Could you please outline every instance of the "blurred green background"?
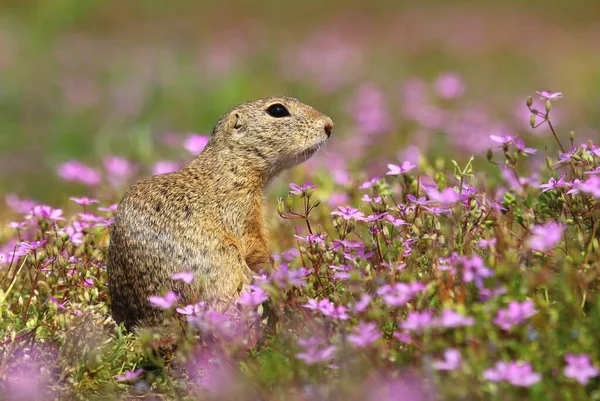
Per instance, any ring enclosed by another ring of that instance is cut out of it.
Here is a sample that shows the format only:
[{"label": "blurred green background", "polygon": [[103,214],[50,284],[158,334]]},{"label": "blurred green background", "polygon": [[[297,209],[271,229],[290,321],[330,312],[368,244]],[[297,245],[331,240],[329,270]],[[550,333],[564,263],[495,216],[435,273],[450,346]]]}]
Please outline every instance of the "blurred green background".
[{"label": "blurred green background", "polygon": [[[46,202],[63,202],[70,195],[82,195],[86,190],[61,181],[56,172],[58,164],[76,158],[97,167],[105,155],[119,155],[145,165],[170,154],[162,142],[165,134],[208,133],[219,116],[239,102],[265,96],[283,94],[297,97],[331,116],[336,123],[334,140],[358,134],[349,103],[360,86],[366,82],[380,89],[384,104],[398,127],[402,122],[403,86],[415,77],[428,83],[447,70],[461,75],[466,87],[459,109],[485,109],[519,133],[529,135],[524,98],[536,90],[549,89],[566,93],[557,113],[564,138],[571,128],[585,137],[597,136],[600,119],[600,2],[587,0],[511,1],[271,1],[48,0],[42,1],[0,1],[0,195],[12,193]],[[396,128],[370,145],[372,152],[356,149],[358,169],[376,154],[390,161],[396,160],[397,144],[410,145],[412,140],[406,128]],[[442,128],[437,137],[421,147],[436,153],[436,142],[445,136]],[[448,150],[438,145],[437,153]],[[486,139],[490,132],[480,132]]]}]

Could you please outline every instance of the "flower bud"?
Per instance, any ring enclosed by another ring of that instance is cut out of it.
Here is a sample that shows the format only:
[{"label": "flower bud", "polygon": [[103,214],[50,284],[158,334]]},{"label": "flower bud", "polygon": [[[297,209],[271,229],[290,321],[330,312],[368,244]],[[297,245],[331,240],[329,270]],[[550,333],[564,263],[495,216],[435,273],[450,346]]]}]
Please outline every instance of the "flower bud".
[{"label": "flower bud", "polygon": [[487,160],[491,162],[493,158],[493,152],[491,148],[487,150],[487,155],[486,153]]},{"label": "flower bud", "polygon": [[314,207],[318,207],[321,203],[321,200],[317,199],[313,204],[312,206]]},{"label": "flower bud", "polygon": [[516,200],[515,196],[512,194],[508,192],[504,194],[503,199],[505,203],[510,205],[514,203]]},{"label": "flower bud", "polygon": [[347,226],[346,234],[348,234],[355,230],[356,224],[353,220],[349,220]]},{"label": "flower bud", "polygon": [[277,199],[277,212],[281,215],[284,211],[284,202],[283,198],[279,197]]},{"label": "flower bud", "polygon": [[312,188],[309,187],[305,189],[305,193],[306,197],[310,198],[313,195],[314,191]]},{"label": "flower bud", "polygon": [[536,118],[535,114],[531,114],[530,119],[530,125],[533,129],[535,126],[536,122]]},{"label": "flower bud", "polygon": [[527,107],[531,107],[533,103],[532,98],[530,95],[528,98],[527,96],[526,103]]},{"label": "flower bud", "polygon": [[550,112],[552,105],[550,100],[547,100],[545,106],[546,112]]},{"label": "flower bud", "polygon": [[551,157],[546,156],[546,164],[549,169],[552,169],[553,164],[551,159],[549,158]]},{"label": "flower bud", "polygon": [[290,210],[293,206],[293,200],[291,196],[289,195],[288,195],[285,201],[285,205],[288,210]]}]

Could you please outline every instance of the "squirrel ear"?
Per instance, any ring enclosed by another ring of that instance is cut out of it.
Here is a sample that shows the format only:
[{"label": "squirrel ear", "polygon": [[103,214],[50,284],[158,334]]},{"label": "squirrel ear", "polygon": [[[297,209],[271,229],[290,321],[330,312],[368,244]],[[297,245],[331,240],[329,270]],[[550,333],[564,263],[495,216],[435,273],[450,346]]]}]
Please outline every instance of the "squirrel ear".
[{"label": "squirrel ear", "polygon": [[242,123],[240,114],[236,113],[231,113],[229,117],[229,119],[228,124],[230,129],[238,129],[242,127]]}]

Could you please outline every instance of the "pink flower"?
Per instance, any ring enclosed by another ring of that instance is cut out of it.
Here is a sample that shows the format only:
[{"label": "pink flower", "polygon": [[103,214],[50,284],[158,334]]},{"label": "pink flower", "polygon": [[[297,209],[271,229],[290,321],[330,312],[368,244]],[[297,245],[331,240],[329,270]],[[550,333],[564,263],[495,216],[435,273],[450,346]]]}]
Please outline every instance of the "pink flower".
[{"label": "pink flower", "polygon": [[329,361],[333,358],[335,351],[335,346],[323,344],[323,341],[317,338],[310,338],[306,339],[298,339],[297,341],[299,346],[303,348],[303,351],[296,354],[297,358],[302,360],[308,364],[312,364]]},{"label": "pink flower", "polygon": [[366,323],[361,321],[358,327],[354,333],[348,335],[348,339],[351,343],[357,347],[361,348],[366,347],[370,345],[376,341],[381,337],[381,333],[377,327],[376,323]]},{"label": "pink flower", "polygon": [[290,190],[291,188],[290,193],[297,195],[304,195],[305,193],[308,189],[312,190],[316,189],[316,185],[312,185],[311,181],[307,181],[307,182],[301,185],[301,186],[294,183],[289,184]]},{"label": "pink flower", "polygon": [[576,188],[583,192],[589,193],[596,198],[600,198],[600,177],[596,176],[593,176],[578,185]]},{"label": "pink flower", "polygon": [[183,144],[184,149],[194,155],[197,155],[201,153],[209,142],[210,138],[209,136],[205,136],[194,134],[190,134],[185,140]]},{"label": "pink flower", "polygon": [[484,239],[480,239],[477,244],[477,247],[482,248],[488,248],[493,247],[496,243],[497,239],[496,238],[492,238],[488,240]]},{"label": "pink flower", "polygon": [[402,283],[396,283],[392,285],[383,285],[377,290],[377,294],[380,295],[384,302],[391,307],[400,307],[406,305],[418,292],[422,291],[425,287],[422,283],[416,282],[410,284]]},{"label": "pink flower", "polygon": [[456,73],[450,73],[444,73],[440,74],[434,83],[434,88],[436,92],[440,97],[448,99],[453,99],[458,97],[464,93],[465,86],[460,76]]},{"label": "pink flower", "polygon": [[364,247],[364,243],[359,241],[353,241],[347,240],[337,239],[333,241],[333,247],[332,247],[334,250],[339,248],[340,246],[344,248],[351,248],[355,249],[362,248]]},{"label": "pink flower", "polygon": [[591,364],[591,361],[589,356],[585,354],[581,354],[577,355],[573,354],[568,354],[564,357],[567,364],[563,371],[565,376],[574,379],[583,385],[587,384],[590,378],[599,376],[600,372],[596,367]]},{"label": "pink flower", "polygon": [[359,186],[360,189],[367,189],[372,187],[376,184],[379,179],[379,177],[373,177],[373,178],[367,181],[366,181]]},{"label": "pink flower", "polygon": [[255,285],[251,285],[247,287],[249,291],[245,291],[240,294],[240,298],[237,301],[237,303],[247,306],[256,306],[261,304],[269,298],[269,296],[263,289]]},{"label": "pink flower", "polygon": [[429,311],[421,311],[423,312],[416,311],[412,311],[407,314],[406,320],[400,323],[400,327],[406,330],[420,332],[427,328],[431,327],[433,320],[433,314]]},{"label": "pink flower", "polygon": [[134,167],[129,161],[124,158],[117,156],[109,156],[104,159],[104,166],[110,178],[117,177],[127,177],[134,173]]},{"label": "pink flower", "polygon": [[455,204],[460,198],[459,193],[453,188],[446,188],[440,192],[434,189],[428,190],[427,193],[429,197],[432,201],[437,202],[444,206],[449,206]]},{"label": "pink flower", "polygon": [[160,161],[157,161],[152,167],[152,174],[155,175],[159,175],[166,174],[177,171],[180,167],[178,163],[173,162],[169,161],[164,160]]},{"label": "pink flower", "polygon": [[393,164],[388,164],[387,166],[389,170],[386,174],[387,175],[402,175],[415,168],[417,166],[413,165],[410,161],[404,161],[400,166]]},{"label": "pink flower", "polygon": [[354,313],[360,313],[364,312],[370,303],[372,299],[372,297],[368,294],[363,294],[359,300],[355,302],[353,309]]},{"label": "pink flower", "polygon": [[537,312],[534,308],[533,303],[530,299],[521,303],[514,301],[510,302],[507,308],[499,310],[493,322],[504,330],[508,331],[515,325],[520,324],[530,317],[534,316]]},{"label": "pink flower", "polygon": [[372,198],[367,194],[364,194],[361,200],[366,202],[381,203],[382,199],[382,197],[380,196],[376,196]]},{"label": "pink flower", "polygon": [[55,297],[51,296],[49,296],[47,302],[51,302],[55,304],[58,308],[64,310],[65,308],[64,303],[65,305],[66,301],[64,301],[61,303],[59,303],[57,299]]},{"label": "pink flower", "polygon": [[[582,148],[587,150],[590,153],[596,156],[600,157],[600,147],[597,146],[593,144],[581,144],[581,146]],[[600,167],[599,167],[595,169],[598,170],[596,171],[600,172]]]},{"label": "pink flower", "polygon": [[444,208],[437,206],[433,206],[429,207],[425,206],[424,209],[428,211],[437,216],[444,215],[444,214],[448,215],[451,214],[452,210],[449,208]]},{"label": "pink flower", "polygon": [[434,361],[433,364],[434,369],[439,370],[455,370],[459,368],[462,360],[460,352],[457,349],[451,348],[444,350],[444,359],[440,361]]},{"label": "pink flower", "polygon": [[[366,222],[375,222],[380,220],[388,215],[387,211],[382,213],[377,213],[367,216],[363,219],[362,220]],[[397,219],[398,224],[401,224],[402,220],[401,219]]]},{"label": "pink flower", "polygon": [[399,341],[406,344],[410,344],[412,343],[412,339],[409,333],[405,332],[394,332],[393,334],[394,338],[395,338]]},{"label": "pink flower", "polygon": [[554,247],[561,239],[564,228],[562,224],[551,222],[544,225],[533,226],[531,230],[533,234],[529,239],[528,246],[529,244],[530,249],[544,252]]},{"label": "pink flower", "polygon": [[303,305],[305,307],[313,310],[317,310],[326,316],[331,317],[336,319],[345,320],[350,319],[346,312],[347,308],[343,306],[336,306],[327,299],[325,299],[318,301],[314,299],[309,299],[307,304]]},{"label": "pink flower", "polygon": [[538,94],[542,100],[556,100],[562,98],[562,92],[558,92],[554,93],[550,91],[536,91],[536,94]]},{"label": "pink flower", "polygon": [[290,249],[281,253],[281,257],[286,261],[288,262],[292,261],[301,255],[297,248],[290,248]]},{"label": "pink flower", "polygon": [[10,228],[17,230],[17,231],[25,229],[27,226],[27,222],[10,222],[7,226]]},{"label": "pink flower", "polygon": [[38,249],[44,246],[47,242],[47,240],[43,240],[39,241],[31,241],[30,243],[24,242],[19,242],[18,244],[20,248],[21,251],[29,252],[30,251]]},{"label": "pink flower", "polygon": [[126,371],[124,375],[116,375],[115,378],[118,381],[128,381],[133,380],[140,376],[144,369],[140,368],[134,371]]},{"label": "pink flower", "polygon": [[442,311],[439,317],[435,319],[435,324],[442,327],[451,328],[463,326],[470,326],[474,325],[475,321],[472,317],[466,317],[450,309],[446,309]]},{"label": "pink flower", "polygon": [[390,214],[386,214],[385,217],[394,227],[398,227],[403,225],[407,225],[408,223],[402,219],[401,218],[397,218],[393,216]]},{"label": "pink flower", "polygon": [[272,283],[276,285],[281,288],[286,288],[294,286],[298,286],[299,287],[307,285],[305,277],[310,274],[309,270],[305,268],[290,269],[286,263],[282,263],[279,270],[272,273],[271,278]]},{"label": "pink flower", "polygon": [[537,153],[537,149],[526,147],[525,146],[523,140],[519,138],[520,139],[515,139],[514,144],[517,149],[523,153],[527,155],[533,154]]},{"label": "pink flower", "polygon": [[372,84],[367,83],[360,86],[352,102],[351,109],[351,115],[355,117],[356,123],[358,125],[360,132],[366,136],[370,136],[385,132],[391,127],[391,119],[388,111],[386,108],[388,103],[385,98],[383,92]]},{"label": "pink flower", "polygon": [[[104,217],[95,215],[91,213],[78,213],[77,216],[81,218],[84,222],[90,222],[95,223],[102,222],[106,221]],[[76,222],[76,223],[80,224],[84,224],[80,221]]]},{"label": "pink flower", "polygon": [[364,214],[356,209],[351,207],[345,206],[338,206],[338,210],[330,213],[332,215],[336,215],[340,216],[346,220],[356,219],[357,220],[363,220],[364,218]]},{"label": "pink flower", "polygon": [[69,199],[78,204],[84,206],[96,203],[98,203],[98,200],[94,199],[90,199],[86,197],[76,198],[78,197],[70,197]]},{"label": "pink flower", "polygon": [[490,381],[497,382],[506,381],[514,386],[525,387],[529,387],[535,384],[541,380],[541,374],[533,371],[530,363],[526,362],[508,362],[498,361],[494,368],[486,369],[484,372],[484,378]]},{"label": "pink flower", "polygon": [[177,280],[181,280],[185,282],[186,284],[190,284],[194,279],[194,273],[192,272],[179,272],[172,275],[172,279]]},{"label": "pink flower", "polygon": [[60,209],[54,209],[49,206],[43,205],[38,205],[33,208],[32,213],[33,216],[44,219],[53,220],[53,221],[66,220],[62,216],[63,211]]},{"label": "pink flower", "polygon": [[345,204],[350,200],[348,194],[344,192],[335,192],[330,194],[327,204],[331,207],[336,207]]},{"label": "pink flower", "polygon": [[544,189],[543,190],[542,192],[546,192],[550,190],[558,189],[563,187],[566,186],[565,181],[564,183],[565,175],[563,175],[558,179],[560,180],[553,179],[555,178],[550,178],[547,184],[541,184],[537,187]]},{"label": "pink flower", "polygon": [[18,213],[29,213],[33,208],[38,203],[29,199],[23,199],[19,198],[16,194],[7,194],[5,198],[6,205]]},{"label": "pink flower", "polygon": [[490,135],[490,139],[492,139],[492,141],[502,144],[502,145],[511,143],[514,141],[515,137],[508,135],[499,136],[495,135]]},{"label": "pink flower", "polygon": [[297,236],[299,235],[294,235],[295,238],[302,241],[306,241],[310,243],[316,243],[324,245],[325,243],[325,234],[321,233],[322,234],[310,234],[305,237]]},{"label": "pink flower", "polygon": [[394,265],[390,263],[385,262],[381,262],[381,265],[388,268],[393,271],[394,270],[399,271],[403,270],[406,266],[406,263],[402,263],[398,265]]},{"label": "pink flower", "polygon": [[353,269],[351,265],[346,265],[338,266],[333,265],[329,266],[329,268],[337,272],[332,276],[337,280],[347,280],[350,276],[350,275],[349,271]]},{"label": "pink flower", "polygon": [[171,308],[178,298],[177,294],[172,291],[169,291],[164,297],[156,296],[150,296],[149,298],[150,302],[153,306],[158,307],[165,309],[167,309]]},{"label": "pink flower", "polygon": [[91,186],[99,184],[101,181],[101,176],[98,171],[76,160],[74,160],[61,164],[58,168],[58,174],[63,180],[74,182],[79,182]]},{"label": "pink flower", "polygon": [[559,160],[556,164],[562,163],[566,163],[570,162],[577,151],[577,147],[573,146],[569,151],[562,153],[561,152],[558,156]]},{"label": "pink flower", "polygon": [[186,315],[198,315],[202,312],[204,307],[205,307],[205,303],[204,302],[200,302],[192,305],[187,305],[183,308],[176,308],[176,311],[181,314]]},{"label": "pink flower", "polygon": [[108,207],[98,207],[98,210],[103,212],[107,212],[111,213],[116,211],[118,207],[118,204],[112,204]]},{"label": "pink flower", "polygon": [[318,310],[319,308],[319,302],[321,302],[316,300],[316,299],[308,299],[308,300],[307,304],[301,305],[304,307],[308,309],[314,310]]},{"label": "pink flower", "polygon": [[408,194],[406,197],[410,202],[415,203],[421,206],[427,205],[431,202],[424,197],[419,197],[418,199],[414,196],[412,194]]}]

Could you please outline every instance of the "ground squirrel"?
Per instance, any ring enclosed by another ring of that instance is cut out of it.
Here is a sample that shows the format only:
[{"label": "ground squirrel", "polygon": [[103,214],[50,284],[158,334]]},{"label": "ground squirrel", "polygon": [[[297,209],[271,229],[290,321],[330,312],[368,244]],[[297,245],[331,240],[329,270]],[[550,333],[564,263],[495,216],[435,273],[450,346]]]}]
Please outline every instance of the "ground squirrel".
[{"label": "ground squirrel", "polygon": [[[257,271],[272,264],[264,218],[264,192],[270,181],[283,170],[303,162],[315,153],[329,138],[333,125],[330,118],[295,99],[286,97],[273,97],[247,102],[235,107],[219,119],[203,152],[178,171],[145,179],[132,186],[119,204],[111,230],[107,261],[108,281],[113,317],[117,323],[123,322],[128,329],[160,323],[162,311],[149,303],[149,296],[162,294],[167,290],[174,290],[184,304],[195,293],[208,302],[232,300]],[[190,285],[173,279],[173,274],[184,271],[194,272],[196,277]]]}]

